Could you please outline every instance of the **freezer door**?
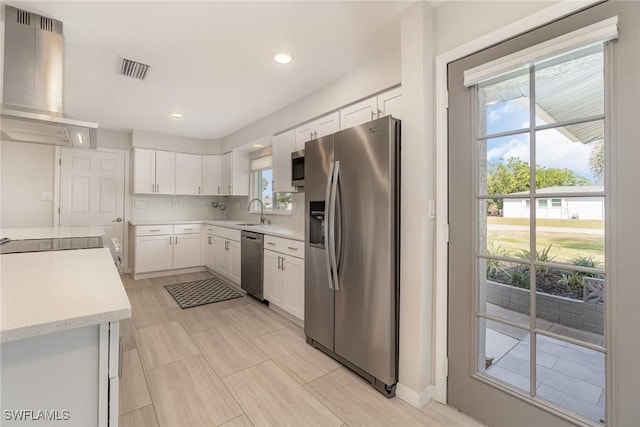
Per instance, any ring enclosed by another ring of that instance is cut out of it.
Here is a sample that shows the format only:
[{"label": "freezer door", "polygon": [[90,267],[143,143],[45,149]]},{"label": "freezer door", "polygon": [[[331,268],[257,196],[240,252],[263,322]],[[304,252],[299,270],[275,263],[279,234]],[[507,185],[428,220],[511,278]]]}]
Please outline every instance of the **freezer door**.
[{"label": "freezer door", "polygon": [[397,259],[397,189],[396,162],[398,155],[396,140],[396,130],[400,123],[388,116],[360,126],[340,131],[334,135],[334,160],[339,163],[336,224],[339,290],[335,293],[335,353],[351,362],[388,385],[397,383],[397,300],[398,296]]},{"label": "freezer door", "polygon": [[[333,350],[334,340],[334,295],[329,278],[326,245],[318,241],[318,229],[311,238],[310,227],[321,227],[320,233],[323,233],[326,226],[326,220],[318,215],[318,205],[323,206],[320,212],[324,212],[327,192],[327,184],[330,170],[333,159],[333,135],[306,142],[305,148],[305,313],[305,320],[304,324],[306,336],[317,342],[329,350]],[[314,206],[313,213],[310,209]]]}]

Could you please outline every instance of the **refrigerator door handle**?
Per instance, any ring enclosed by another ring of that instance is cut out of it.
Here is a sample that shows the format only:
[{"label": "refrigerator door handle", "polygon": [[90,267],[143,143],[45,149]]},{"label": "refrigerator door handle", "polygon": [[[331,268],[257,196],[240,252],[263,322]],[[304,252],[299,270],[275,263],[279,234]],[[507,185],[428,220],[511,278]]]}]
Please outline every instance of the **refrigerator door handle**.
[{"label": "refrigerator door handle", "polygon": [[333,176],[334,166],[334,162],[329,163],[329,171],[327,175],[327,181],[325,199],[325,208],[324,217],[326,221],[324,229],[324,243],[325,241],[324,249],[327,272],[329,280],[329,288],[333,290],[334,289],[333,282],[333,276],[329,253],[331,234],[330,212],[331,185]]},{"label": "refrigerator door handle", "polygon": [[329,211],[330,237],[328,247],[331,268],[333,273],[333,282],[335,291],[339,291],[339,283],[337,267],[336,252],[335,229],[336,206],[337,194],[337,188],[338,182],[340,161],[334,161],[333,175],[331,187],[331,195]]}]

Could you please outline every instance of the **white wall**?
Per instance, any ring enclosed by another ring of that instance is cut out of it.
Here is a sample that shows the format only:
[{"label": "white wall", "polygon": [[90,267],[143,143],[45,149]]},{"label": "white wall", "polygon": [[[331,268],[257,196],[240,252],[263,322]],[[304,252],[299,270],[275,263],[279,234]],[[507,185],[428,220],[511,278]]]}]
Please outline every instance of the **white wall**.
[{"label": "white wall", "polygon": [[54,193],[54,146],[2,141],[0,145],[1,169],[0,187],[1,195],[0,224],[2,228],[23,227],[49,227],[53,225],[53,201],[40,201],[41,192]]},{"label": "white wall", "polygon": [[131,140],[132,147],[154,149],[179,152],[197,154],[222,154],[220,141],[214,140],[208,141],[185,137],[141,131],[137,130],[133,130]]},{"label": "white wall", "polygon": [[446,1],[436,9],[437,54],[442,53],[455,48],[523,18],[533,14],[558,2],[557,0],[534,1]]},{"label": "white wall", "polygon": [[275,134],[303,123],[378,92],[391,87],[400,83],[400,50],[385,51],[379,56],[352,73],[282,109],[232,134],[225,136],[222,140],[222,148],[224,152],[228,151],[266,136]]},{"label": "white wall", "polygon": [[102,129],[98,128],[97,135],[97,142],[98,148],[115,149],[129,151],[132,147],[131,143],[132,139],[131,133],[118,132],[109,130]]}]

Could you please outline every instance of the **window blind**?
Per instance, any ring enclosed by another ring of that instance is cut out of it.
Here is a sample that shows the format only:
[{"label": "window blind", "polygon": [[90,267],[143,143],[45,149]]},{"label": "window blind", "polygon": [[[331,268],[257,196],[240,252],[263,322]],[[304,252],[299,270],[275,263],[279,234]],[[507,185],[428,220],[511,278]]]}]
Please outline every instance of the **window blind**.
[{"label": "window blind", "polygon": [[271,169],[273,166],[273,160],[271,154],[266,156],[261,157],[251,160],[251,171],[255,171],[267,169]]},{"label": "window blind", "polygon": [[616,16],[561,36],[481,65],[464,71],[464,85],[468,87],[498,77],[516,70],[528,67],[532,64],[573,50],[608,41],[618,39],[618,17]]}]

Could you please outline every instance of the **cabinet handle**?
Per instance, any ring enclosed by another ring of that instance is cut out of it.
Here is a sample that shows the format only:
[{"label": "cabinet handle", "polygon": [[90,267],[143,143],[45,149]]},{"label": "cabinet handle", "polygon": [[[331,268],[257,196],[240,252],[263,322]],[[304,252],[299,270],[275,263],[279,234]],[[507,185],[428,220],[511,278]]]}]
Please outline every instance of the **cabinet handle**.
[{"label": "cabinet handle", "polygon": [[192,228],[185,228],[182,230],[187,231],[192,231]]},{"label": "cabinet handle", "polygon": [[267,242],[268,245],[274,246],[277,245],[273,242]]},{"label": "cabinet handle", "polygon": [[201,188],[202,187],[198,186],[198,194],[202,193],[201,192]]},{"label": "cabinet handle", "polygon": [[124,347],[123,344],[123,338],[121,334],[118,338],[119,338],[118,359],[118,378],[122,378],[123,366],[122,368],[123,358]]},{"label": "cabinet handle", "polygon": [[310,132],[310,138],[309,136],[310,140],[314,139],[313,136],[313,132]]},{"label": "cabinet handle", "polygon": [[228,194],[231,195],[232,191],[231,192],[231,187],[229,184],[228,189]]},{"label": "cabinet handle", "polygon": [[314,131],[314,138],[317,138],[317,131]]},{"label": "cabinet handle", "polygon": [[169,244],[172,245],[172,236],[169,236]]},{"label": "cabinet handle", "polygon": [[378,112],[378,118],[382,117],[383,115],[383,111],[379,109],[377,110]]},{"label": "cabinet handle", "polygon": [[220,186],[218,186],[217,189],[217,193],[220,194]]},{"label": "cabinet handle", "polygon": [[284,272],[285,268],[284,263],[285,259],[286,258],[282,257],[281,266],[281,270],[283,270]]},{"label": "cabinet handle", "polygon": [[208,244],[211,245],[212,243],[212,237],[210,236],[208,236]]},{"label": "cabinet handle", "polygon": [[277,267],[280,271],[281,267],[281,258],[282,257],[278,256],[278,263]]},{"label": "cabinet handle", "polygon": [[299,249],[295,247],[288,246],[287,248],[291,250],[296,251]]},{"label": "cabinet handle", "polygon": [[162,230],[158,229],[153,229],[149,230],[149,232],[159,232]]},{"label": "cabinet handle", "polygon": [[371,120],[373,120],[377,117],[375,117],[375,113],[372,109],[371,114]]},{"label": "cabinet handle", "polygon": [[178,236],[175,236],[175,243],[177,246],[178,242]]}]

